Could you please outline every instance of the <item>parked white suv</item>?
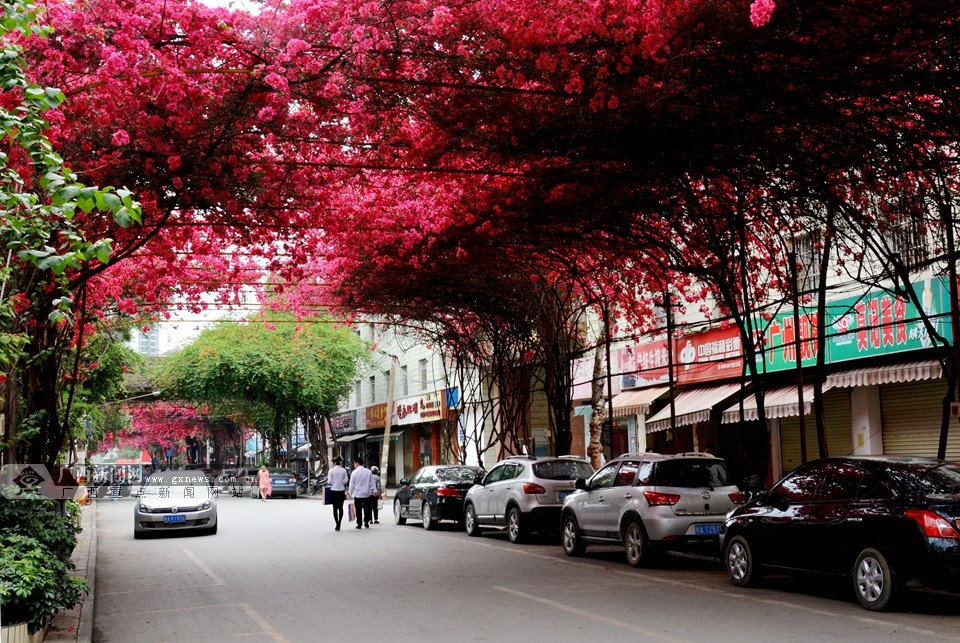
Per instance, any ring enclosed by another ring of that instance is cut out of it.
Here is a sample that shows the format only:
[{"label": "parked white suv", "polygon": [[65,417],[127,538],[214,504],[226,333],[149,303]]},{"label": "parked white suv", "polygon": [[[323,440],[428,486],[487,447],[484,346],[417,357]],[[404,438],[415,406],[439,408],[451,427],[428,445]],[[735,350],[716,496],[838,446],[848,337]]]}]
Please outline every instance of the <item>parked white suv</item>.
[{"label": "parked white suv", "polygon": [[464,498],[464,526],[469,535],[478,536],[484,527],[506,528],[510,542],[521,542],[531,533],[557,533],[560,525],[560,510],[565,498],[575,490],[575,480],[593,475],[594,470],[588,460],[574,456],[546,457],[522,456],[510,456],[492,467],[481,482],[470,489]]},{"label": "parked white suv", "polygon": [[567,498],[562,509],[562,545],[567,556],[581,555],[588,544],[623,544],[629,565],[640,566],[657,550],[702,548],[709,554],[719,556],[719,535],[726,513],[746,501],[746,495],[729,481],[724,461],[710,454],[684,453],[673,455],[644,453],[622,455],[609,462],[589,479],[575,481],[578,491]]}]

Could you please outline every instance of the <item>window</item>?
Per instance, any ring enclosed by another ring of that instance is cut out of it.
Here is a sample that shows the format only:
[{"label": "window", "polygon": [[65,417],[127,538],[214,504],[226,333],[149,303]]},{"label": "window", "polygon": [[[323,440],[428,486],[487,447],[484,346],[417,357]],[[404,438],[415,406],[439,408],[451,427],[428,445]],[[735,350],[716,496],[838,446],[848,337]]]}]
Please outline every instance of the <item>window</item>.
[{"label": "window", "polygon": [[404,364],[401,368],[401,380],[400,384],[401,388],[401,396],[405,397],[409,396],[409,386],[408,367]]},{"label": "window", "polygon": [[368,380],[369,384],[369,399],[371,403],[375,402],[376,398],[376,376],[370,376]]},{"label": "window", "polygon": [[912,268],[922,264],[930,258],[930,245],[927,240],[924,222],[917,217],[906,214],[891,223],[891,247],[898,252],[905,266]]},{"label": "window", "polygon": [[422,391],[427,389],[428,375],[427,362],[429,361],[426,359],[422,359],[419,361],[420,379],[420,387]]},{"label": "window", "polygon": [[355,384],[356,404],[358,407],[362,405],[363,400],[362,399],[362,392],[361,387],[362,383],[361,380],[355,380]]},{"label": "window", "polygon": [[863,474],[858,468],[842,463],[835,463],[830,468],[824,481],[821,495],[823,499],[835,501],[846,500],[852,500],[857,497]]},{"label": "window", "polygon": [[697,488],[701,487],[712,488],[728,485],[727,475],[724,463],[720,460],[704,459],[678,459],[661,461],[656,467],[655,482],[656,486],[663,486],[687,488]]},{"label": "window", "polygon": [[588,463],[574,460],[551,460],[533,464],[533,472],[536,478],[551,480],[575,480],[579,478],[588,479],[593,473],[593,469]]},{"label": "window", "polygon": [[791,502],[801,502],[815,500],[818,494],[819,484],[823,474],[822,469],[807,466],[797,469],[771,491],[768,497],[770,501],[764,504],[776,504],[776,501]]},{"label": "window", "polygon": [[629,486],[633,485],[639,467],[639,463],[635,461],[625,461],[621,466],[617,474],[614,482],[614,486]]},{"label": "window", "polygon": [[815,244],[812,237],[795,239],[797,265],[797,290],[800,295],[815,293],[819,289],[820,266],[822,258],[822,249],[819,244]]},{"label": "window", "polygon": [[608,488],[612,486],[619,463],[620,462],[613,462],[601,468],[591,479],[589,485],[589,489]]},{"label": "window", "polygon": [[653,461],[646,460],[641,464],[637,478],[636,486],[645,486],[650,484],[651,475],[653,470]]},{"label": "window", "polygon": [[484,485],[487,485],[496,482],[500,480],[506,465],[502,466],[495,467],[488,473],[483,482]]}]

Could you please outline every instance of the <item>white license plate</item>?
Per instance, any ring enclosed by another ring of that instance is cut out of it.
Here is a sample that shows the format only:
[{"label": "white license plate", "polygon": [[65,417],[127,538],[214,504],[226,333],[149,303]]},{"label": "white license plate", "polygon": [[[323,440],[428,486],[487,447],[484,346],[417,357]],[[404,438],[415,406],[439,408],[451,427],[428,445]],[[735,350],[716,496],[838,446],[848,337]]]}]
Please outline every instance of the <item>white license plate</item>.
[{"label": "white license plate", "polygon": [[186,522],[186,516],[183,514],[176,514],[174,515],[168,515],[163,517],[163,523],[182,523]]},{"label": "white license plate", "polygon": [[715,535],[719,535],[721,531],[721,524],[695,524],[695,535],[702,536]]}]

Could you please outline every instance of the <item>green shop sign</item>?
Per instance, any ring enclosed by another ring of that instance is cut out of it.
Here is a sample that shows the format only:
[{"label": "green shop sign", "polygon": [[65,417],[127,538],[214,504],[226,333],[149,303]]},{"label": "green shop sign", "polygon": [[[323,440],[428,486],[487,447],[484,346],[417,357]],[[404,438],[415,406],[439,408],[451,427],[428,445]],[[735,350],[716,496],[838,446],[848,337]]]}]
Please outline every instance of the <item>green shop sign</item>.
[{"label": "green shop sign", "polygon": [[[908,352],[930,347],[934,344],[924,324],[921,312],[909,299],[883,291],[873,290],[861,297],[851,297],[828,302],[826,313],[826,363],[832,363],[887,354]],[[792,310],[774,317],[764,331],[763,351],[758,355],[761,360],[760,371],[773,372],[796,368],[798,345]],[[935,278],[913,284],[914,292],[918,294],[922,309],[940,335],[952,343],[952,337],[949,320],[949,291],[945,278]],[[799,347],[801,362],[804,366],[812,366],[816,362],[818,346],[816,339],[817,312],[809,307],[801,307],[799,311]]]}]

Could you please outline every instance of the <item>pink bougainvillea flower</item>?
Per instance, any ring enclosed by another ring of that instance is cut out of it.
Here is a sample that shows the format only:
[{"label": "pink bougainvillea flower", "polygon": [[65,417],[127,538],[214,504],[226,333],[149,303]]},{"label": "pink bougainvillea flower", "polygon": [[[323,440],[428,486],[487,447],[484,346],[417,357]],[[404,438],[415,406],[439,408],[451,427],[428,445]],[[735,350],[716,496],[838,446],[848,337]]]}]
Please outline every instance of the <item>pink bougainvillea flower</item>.
[{"label": "pink bougainvillea flower", "polygon": [[127,131],[123,129],[118,129],[113,135],[111,139],[112,145],[120,147],[129,144],[130,140],[129,135]]},{"label": "pink bougainvillea flower", "polygon": [[750,8],[750,19],[752,24],[756,27],[760,27],[766,25],[770,20],[776,5],[773,0],[754,0]]}]

